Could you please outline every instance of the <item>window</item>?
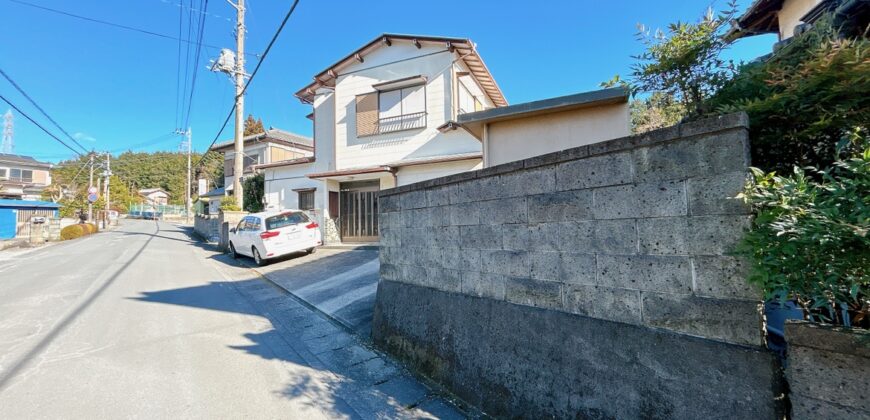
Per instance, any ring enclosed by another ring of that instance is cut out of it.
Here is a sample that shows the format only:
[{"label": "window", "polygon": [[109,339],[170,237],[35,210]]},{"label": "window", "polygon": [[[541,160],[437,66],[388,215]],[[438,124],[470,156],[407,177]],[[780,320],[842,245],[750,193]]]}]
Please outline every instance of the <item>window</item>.
[{"label": "window", "polygon": [[298,208],[301,210],[311,210],[315,208],[314,201],[314,193],[313,189],[308,191],[298,191]]},{"label": "window", "polygon": [[279,215],[273,216],[266,219],[266,230],[278,229],[284,227],[297,224],[310,222],[310,220],[303,212],[290,212],[286,213],[283,213]]},{"label": "window", "polygon": [[360,95],[356,97],[357,127],[357,135],[362,136],[386,133],[404,130],[422,128],[426,127],[426,105],[425,84],[412,86]]},{"label": "window", "polygon": [[459,92],[459,109],[458,113],[461,114],[483,110],[483,106],[481,102],[470,91],[461,81],[459,84],[460,87]]},{"label": "window", "polygon": [[27,182],[32,182],[33,178],[33,171],[31,170],[11,169],[10,172],[9,179],[14,181]]},{"label": "window", "polygon": [[0,168],[0,179],[6,179],[8,176],[8,170],[5,168]]}]

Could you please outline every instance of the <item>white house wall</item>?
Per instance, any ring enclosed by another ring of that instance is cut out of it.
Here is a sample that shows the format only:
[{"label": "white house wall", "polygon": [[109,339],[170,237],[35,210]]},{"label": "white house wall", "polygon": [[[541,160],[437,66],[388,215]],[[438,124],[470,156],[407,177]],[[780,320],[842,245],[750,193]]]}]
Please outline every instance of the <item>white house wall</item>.
[{"label": "white house wall", "polygon": [[313,172],[312,164],[302,164],[290,166],[263,169],[264,177],[265,200],[267,207],[275,207],[279,209],[298,209],[298,193],[294,189],[316,188],[315,195],[315,208],[321,209],[326,207],[325,197],[323,193],[326,189],[326,184],[322,181],[308,178],[306,175]]},{"label": "white house wall", "polygon": [[330,89],[319,89],[314,100],[314,124],[315,156],[316,160],[314,169],[318,172],[324,172],[336,170],[335,159],[335,142],[336,124],[335,93]]},{"label": "white house wall", "polygon": [[[395,40],[392,46],[380,48],[365,56],[365,61],[348,66],[340,71],[335,90],[335,157],[337,170],[378,165],[411,158],[477,152],[481,150],[481,143],[468,134],[443,135],[436,129],[449,119],[449,104],[452,99],[448,94],[450,85],[452,62],[456,56],[448,52],[444,46],[428,46],[424,43],[423,48],[418,49],[409,42]],[[423,74],[428,80],[425,88],[427,120],[425,129],[409,130],[357,138],[356,133],[355,100],[357,95],[374,92],[371,85]]]}]

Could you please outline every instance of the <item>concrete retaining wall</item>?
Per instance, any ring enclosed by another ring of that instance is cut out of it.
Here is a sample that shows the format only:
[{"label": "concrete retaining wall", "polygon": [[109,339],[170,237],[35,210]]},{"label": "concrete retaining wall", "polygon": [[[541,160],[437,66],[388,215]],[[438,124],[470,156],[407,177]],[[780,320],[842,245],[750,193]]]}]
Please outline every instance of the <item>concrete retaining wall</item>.
[{"label": "concrete retaining wall", "polygon": [[[750,224],[748,209],[734,197],[742,188],[749,163],[747,121],[745,114],[734,114],[550,154],[380,192],[381,277],[373,331],[376,342],[454,387],[455,391],[493,413],[512,416],[569,415],[576,413],[591,417],[693,416],[720,417],[735,414],[717,409],[733,406],[748,417],[772,417],[777,408],[773,400],[779,384],[773,356],[763,349],[758,294],[744,282],[744,263],[726,254]],[[697,403],[700,394],[710,393],[710,404]],[[501,369],[481,368],[486,363],[509,364]],[[682,392],[652,392],[670,386],[681,388]],[[531,363],[539,373],[533,374],[522,363]],[[553,382],[557,376],[566,376],[567,383]]]},{"label": "concrete retaining wall", "polygon": [[788,322],[785,331],[789,347],[788,364],[786,372],[790,389],[790,398],[792,406],[792,418],[796,420],[811,419],[870,419],[870,399],[867,395],[867,391],[870,387],[870,332],[810,324],[805,322]]},{"label": "concrete retaining wall", "polygon": [[219,215],[196,215],[194,219],[194,231],[209,242],[219,242],[220,238],[220,224]]}]

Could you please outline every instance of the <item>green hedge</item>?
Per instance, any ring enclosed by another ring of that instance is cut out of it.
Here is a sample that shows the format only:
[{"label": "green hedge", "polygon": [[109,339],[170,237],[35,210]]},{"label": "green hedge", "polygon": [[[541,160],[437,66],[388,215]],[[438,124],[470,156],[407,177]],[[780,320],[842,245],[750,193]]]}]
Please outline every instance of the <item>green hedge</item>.
[{"label": "green hedge", "polygon": [[83,224],[79,224],[71,225],[66,227],[61,230],[60,235],[61,240],[67,240],[76,239],[83,236],[95,233],[99,230],[96,225],[89,223],[85,223]]},{"label": "green hedge", "polygon": [[870,218],[870,139],[865,134],[855,147],[864,147],[863,151],[837,161],[827,170],[795,168],[790,176],[780,176],[754,169],[755,183],[747,187],[744,196],[756,213],[752,229],[745,237],[737,251],[751,260],[750,281],[761,286],[768,298],[793,299],[803,306],[812,320],[856,327],[870,328]]}]

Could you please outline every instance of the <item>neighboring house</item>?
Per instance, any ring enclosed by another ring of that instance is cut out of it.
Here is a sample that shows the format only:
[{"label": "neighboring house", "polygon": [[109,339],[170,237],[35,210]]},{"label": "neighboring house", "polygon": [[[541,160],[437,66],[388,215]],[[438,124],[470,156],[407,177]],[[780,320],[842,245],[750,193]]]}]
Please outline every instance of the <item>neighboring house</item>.
[{"label": "neighboring house", "polygon": [[322,223],[326,242],[378,240],[377,195],[380,190],[480,168],[482,164],[482,142],[455,123],[460,114],[508,105],[505,99],[470,39],[457,38],[384,34],[344,57],[315,76],[313,82],[296,93],[300,100],[313,106],[315,155],[256,166],[265,173],[266,206],[276,208],[296,208],[308,210]]},{"label": "neighboring house", "polygon": [[145,200],[145,204],[152,205],[167,205],[169,200],[170,194],[164,190],[160,188],[151,188],[147,189],[142,189],[138,191],[138,194]]},{"label": "neighboring house", "polygon": [[[313,155],[314,146],[311,138],[299,135],[278,129],[270,128],[263,133],[246,136],[243,140],[244,168],[242,178],[253,173],[252,167],[256,165],[288,160]],[[231,194],[235,177],[234,168],[235,153],[233,139],[213,145],[209,150],[224,154],[224,194]]]},{"label": "neighboring house", "polygon": [[514,105],[460,115],[458,119],[459,124],[483,142],[484,168],[557,151],[631,135],[629,102],[629,91],[624,88],[618,87]]},{"label": "neighboring house", "polygon": [[0,199],[39,200],[43,189],[51,184],[51,164],[37,161],[31,157],[9,154],[0,154]]},{"label": "neighboring house", "polygon": [[866,29],[870,15],[870,0],[755,0],[749,7],[744,14],[733,22],[734,28],[726,35],[731,40],[744,37],[770,33],[777,33],[780,42],[786,41],[795,35],[800,33],[806,25],[810,25],[822,16],[829,12],[833,14],[836,26],[848,31],[852,28],[860,32]]},{"label": "neighboring house", "polygon": [[40,201],[9,199],[4,199],[0,198],[0,240],[13,239],[17,237],[28,237],[30,233],[29,226],[33,217],[37,217],[54,218],[58,217],[59,204],[50,202]]}]

